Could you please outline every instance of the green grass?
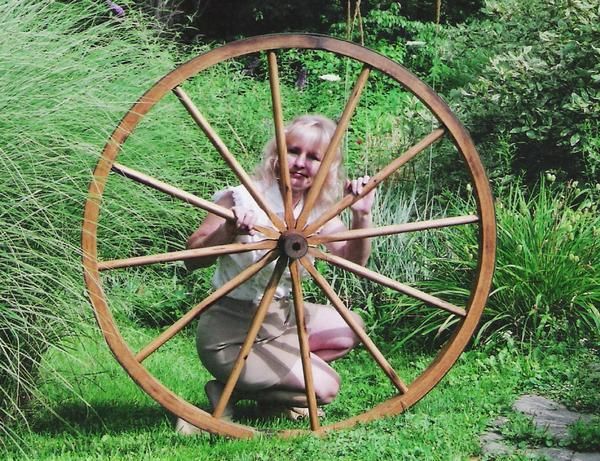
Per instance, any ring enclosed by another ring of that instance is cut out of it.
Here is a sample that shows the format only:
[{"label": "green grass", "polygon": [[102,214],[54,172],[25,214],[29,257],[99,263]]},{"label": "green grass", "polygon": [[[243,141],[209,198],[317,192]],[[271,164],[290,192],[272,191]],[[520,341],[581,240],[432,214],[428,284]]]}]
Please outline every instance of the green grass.
[{"label": "green grass", "polygon": [[[52,375],[42,375],[41,391],[46,397],[45,406],[32,407],[29,427],[22,426],[16,431],[21,440],[21,448],[5,448],[2,459],[161,459],[345,459],[414,459],[443,460],[466,459],[479,453],[478,437],[496,416],[510,413],[509,407],[521,392],[535,392],[542,385],[559,390],[561,373],[587,367],[592,358],[582,349],[549,350],[521,354],[511,345],[495,350],[465,352],[439,385],[419,403],[401,415],[330,434],[322,438],[307,436],[287,440],[266,436],[251,440],[231,440],[207,434],[188,438],[179,436],[173,432],[173,418],[142,392],[116,363],[98,332],[91,329],[85,339],[66,348],[69,352],[57,351],[46,355],[46,359],[71,384],[69,390]],[[389,395],[390,387],[373,362],[362,349],[335,365],[343,379],[342,391],[338,399],[328,407],[325,423],[344,418],[361,411]],[[182,333],[148,361],[148,366],[158,377],[181,395],[203,408],[208,405],[201,389],[208,376],[196,359],[193,336]],[[388,357],[402,376],[411,377],[431,360],[428,355],[397,353]],[[124,333],[134,349],[145,343],[156,334],[155,330],[124,327]],[[246,410],[247,422],[258,427],[298,427],[296,423],[255,419],[251,405]],[[579,394],[592,393],[598,382],[577,389]],[[553,369],[558,373],[539,375],[540,366],[545,370]],[[531,380],[537,376],[537,385]],[[521,437],[527,436],[523,429]]]},{"label": "green grass", "polygon": [[3,204],[0,214],[0,269],[2,276],[0,287],[0,432],[10,440],[9,424],[27,417],[22,408],[31,398],[42,399],[37,390],[37,373],[46,351],[60,346],[60,339],[81,333],[79,326],[92,318],[82,291],[79,240],[82,206],[91,168],[98,156],[102,144],[119,117],[147,84],[173,65],[167,46],[158,45],[154,32],[139,27],[139,17],[134,13],[124,22],[111,21],[102,2],[83,1],[75,2],[9,0],[0,4],[3,21],[0,37],[0,73],[2,121],[0,125],[0,197]]},{"label": "green grass", "polygon": [[[457,380],[472,380],[478,365],[462,363],[437,390],[413,411],[401,416],[319,439],[308,437],[291,440],[282,440],[268,437],[251,441],[233,441],[208,436],[188,439],[176,436],[172,428],[172,418],[143,394],[117,365],[96,333],[92,333],[91,337],[70,354],[59,353],[48,356],[76,388],[80,397],[73,397],[72,393],[52,380],[43,386],[43,391],[56,415],[42,409],[33,419],[31,431],[22,433],[29,454],[37,459],[98,456],[108,459],[112,457],[135,457],[167,459],[185,459],[190,456],[218,459],[220,454],[228,459],[301,459],[303,453],[322,453],[325,459],[348,458],[373,459],[395,453],[434,455],[435,451],[460,453],[477,452],[474,434],[484,426],[488,408],[508,403],[514,392],[514,381],[486,404],[486,411],[474,411],[474,397],[492,393],[496,386],[497,376],[457,394]],[[193,338],[184,335],[178,337],[152,359],[149,365],[168,385],[206,409],[206,402],[201,390],[208,376],[201,368],[193,350]],[[327,408],[328,419],[344,418],[389,394],[389,385],[377,379],[378,371],[363,351],[358,351],[351,359],[341,362],[339,368],[345,383],[340,399]],[[415,356],[411,358],[395,357],[401,373],[425,361],[426,357]],[[133,346],[145,342],[152,331],[129,330],[125,332]],[[464,426],[470,427],[457,441],[446,432],[448,427]],[[445,414],[440,420],[432,415]]]}]

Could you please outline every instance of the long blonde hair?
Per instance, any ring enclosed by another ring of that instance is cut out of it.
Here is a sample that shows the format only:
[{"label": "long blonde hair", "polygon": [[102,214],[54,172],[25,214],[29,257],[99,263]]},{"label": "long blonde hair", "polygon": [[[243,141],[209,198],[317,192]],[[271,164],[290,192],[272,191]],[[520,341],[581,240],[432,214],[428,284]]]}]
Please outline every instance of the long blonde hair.
[{"label": "long blonde hair", "polygon": [[[286,137],[291,136],[297,136],[309,143],[313,143],[327,147],[331,140],[336,128],[336,123],[323,115],[313,114],[315,115],[303,115],[296,118],[286,126],[284,132]],[[342,152],[339,146],[334,154],[335,156],[316,202],[316,206],[327,206],[332,204],[341,196],[342,188],[345,179],[345,175],[342,165]],[[278,165],[278,155],[275,136],[265,146],[262,161],[255,171],[254,175],[256,179],[270,185],[274,183],[279,176]]]}]

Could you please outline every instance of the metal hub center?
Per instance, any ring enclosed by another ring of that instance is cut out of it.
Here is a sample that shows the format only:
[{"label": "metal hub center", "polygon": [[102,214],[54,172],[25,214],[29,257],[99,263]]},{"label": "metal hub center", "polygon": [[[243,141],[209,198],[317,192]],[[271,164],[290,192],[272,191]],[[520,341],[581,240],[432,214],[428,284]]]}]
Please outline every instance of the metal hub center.
[{"label": "metal hub center", "polygon": [[302,257],[307,253],[308,249],[308,245],[307,241],[304,236],[300,233],[293,231],[288,231],[281,235],[279,242],[280,249],[291,259],[298,259]]}]

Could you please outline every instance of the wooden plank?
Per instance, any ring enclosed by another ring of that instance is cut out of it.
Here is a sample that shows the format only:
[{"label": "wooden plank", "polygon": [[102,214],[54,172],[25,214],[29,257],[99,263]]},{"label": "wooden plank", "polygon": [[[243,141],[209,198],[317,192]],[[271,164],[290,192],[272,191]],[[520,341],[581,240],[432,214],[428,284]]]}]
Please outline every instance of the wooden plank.
[{"label": "wooden plank", "polygon": [[266,287],[265,291],[249,328],[248,333],[240,350],[217,405],[213,412],[213,417],[220,418],[223,414],[225,408],[230,399],[245,363],[246,359],[249,354],[272,301],[280,279],[287,265],[287,257],[281,256],[278,261],[271,277]]},{"label": "wooden plank", "polygon": [[312,363],[308,337],[305,324],[304,303],[301,281],[297,260],[290,261],[290,271],[292,283],[292,290],[296,320],[304,378],[306,394],[308,403],[310,426],[312,431],[317,431],[320,426],[312,369]]},{"label": "wooden plank", "polygon": [[287,147],[285,134],[281,98],[277,59],[276,55],[274,51],[268,51],[269,77],[272,102],[272,109],[275,128],[276,144],[278,153],[279,165],[279,181],[284,207],[284,217],[287,229],[293,229],[295,226],[295,220],[293,214],[292,195],[290,177],[287,156]]},{"label": "wooden plank", "polygon": [[478,215],[465,215],[463,216],[451,217],[384,226],[361,229],[354,229],[326,235],[315,234],[308,239],[309,245],[316,245],[339,241],[343,241],[404,233],[416,231],[447,227],[459,225],[475,223],[479,221]]},{"label": "wooden plank", "polygon": [[[234,220],[235,218],[231,210],[216,204],[210,201],[203,199],[183,190],[152,177],[148,175],[113,161],[111,169],[114,172],[166,194],[182,200],[192,205],[203,209],[227,220]],[[279,233],[274,229],[263,226],[255,226],[256,230],[268,237],[273,238],[279,238]]]},{"label": "wooden plank", "polygon": [[198,304],[185,314],[166,330],[161,333],[158,337],[142,349],[135,357],[137,361],[141,362],[169,340],[186,326],[206,309],[228,293],[243,283],[269,264],[278,256],[277,250],[273,250],[262,257],[259,261],[245,269],[214,292]]},{"label": "wooden plank", "polygon": [[322,160],[320,167],[306,196],[303,208],[296,222],[296,228],[301,229],[305,227],[310,213],[314,206],[329,172],[337,151],[351,119],[367,81],[370,71],[370,66],[364,65],[344,109],[331,140]]},{"label": "wooden plank", "polygon": [[273,240],[264,240],[254,243],[237,243],[177,251],[165,253],[112,260],[98,262],[98,271],[141,266],[158,263],[162,263],[192,259],[200,257],[240,253],[256,250],[265,250],[274,249],[277,245],[277,241]]},{"label": "wooden plank", "polygon": [[[445,134],[445,129],[437,129],[425,137],[369,179],[367,184],[363,186],[361,193],[357,195],[351,194],[346,195],[336,204],[331,207],[319,218],[304,229],[306,236],[314,233],[322,226],[335,216],[340,214],[343,210],[364,197],[380,184],[385,179],[427,147],[441,138]],[[300,226],[300,223],[296,225]]]}]

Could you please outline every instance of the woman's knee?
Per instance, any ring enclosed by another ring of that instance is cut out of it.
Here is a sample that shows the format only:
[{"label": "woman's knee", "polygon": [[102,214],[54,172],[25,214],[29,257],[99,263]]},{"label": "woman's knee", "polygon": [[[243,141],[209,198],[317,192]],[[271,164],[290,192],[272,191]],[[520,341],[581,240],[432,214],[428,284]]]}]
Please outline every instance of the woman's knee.
[{"label": "woman's knee", "polygon": [[[337,372],[317,356],[312,354],[312,365],[313,385],[317,399],[320,404],[327,404],[332,402],[339,392],[341,380]],[[292,368],[290,374],[284,378],[280,384],[280,387],[287,389],[304,392],[306,391],[302,366],[299,360]]]},{"label": "woman's knee", "polygon": [[320,404],[328,404],[332,402],[335,398],[339,392],[340,386],[340,380],[339,376],[335,371],[331,370],[327,377],[315,380],[315,391],[317,399]]},{"label": "woman's knee", "polygon": [[[355,312],[352,311],[351,314],[354,320],[354,321],[359,328],[360,330],[364,332],[366,327],[364,321],[360,315]],[[352,347],[355,347],[360,341],[359,336],[353,331],[351,331],[351,335],[353,339],[353,343]]]}]

